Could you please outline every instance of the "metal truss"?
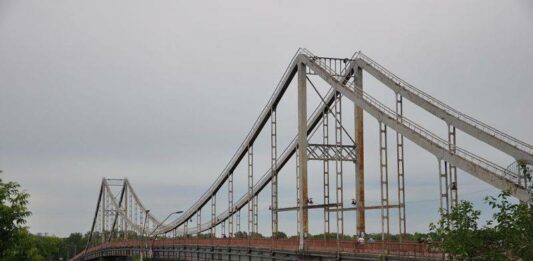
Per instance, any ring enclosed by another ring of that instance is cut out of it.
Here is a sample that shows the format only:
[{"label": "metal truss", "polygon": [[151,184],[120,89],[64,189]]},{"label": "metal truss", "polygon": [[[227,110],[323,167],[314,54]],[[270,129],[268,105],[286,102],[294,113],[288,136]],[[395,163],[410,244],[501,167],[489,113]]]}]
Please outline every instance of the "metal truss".
[{"label": "metal truss", "polygon": [[[96,209],[86,247],[100,243],[108,242],[116,238],[128,239],[129,234],[142,235],[150,234],[149,224],[155,224],[159,225],[160,223],[156,218],[149,214],[127,179],[107,179],[103,178],[101,184]],[[116,194],[112,189],[112,187],[120,189]]]}]

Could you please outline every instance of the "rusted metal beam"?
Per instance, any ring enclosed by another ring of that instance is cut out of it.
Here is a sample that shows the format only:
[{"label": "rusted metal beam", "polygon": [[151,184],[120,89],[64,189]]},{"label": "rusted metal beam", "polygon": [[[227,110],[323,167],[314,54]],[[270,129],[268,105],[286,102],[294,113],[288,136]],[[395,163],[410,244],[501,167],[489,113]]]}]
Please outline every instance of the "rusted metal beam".
[{"label": "rusted metal beam", "polygon": [[[364,129],[363,110],[361,107],[354,103],[354,121],[355,125],[356,159],[355,173],[356,177],[355,181],[356,185],[355,189],[356,193],[355,197],[357,205],[362,207],[356,214],[356,233],[359,235],[366,233],[365,218],[365,199],[364,168]],[[361,67],[356,67],[354,70],[354,87],[362,91],[356,93],[362,93],[363,87],[363,73]]]},{"label": "rusted metal beam", "polygon": [[299,249],[303,251],[305,243],[304,242],[308,232],[308,213],[307,209],[308,199],[307,174],[307,143],[308,145],[307,136],[307,105],[306,66],[302,63],[298,63],[298,129],[299,171],[300,192],[299,201],[300,210],[299,213],[301,224],[299,234],[300,241],[299,244]]}]

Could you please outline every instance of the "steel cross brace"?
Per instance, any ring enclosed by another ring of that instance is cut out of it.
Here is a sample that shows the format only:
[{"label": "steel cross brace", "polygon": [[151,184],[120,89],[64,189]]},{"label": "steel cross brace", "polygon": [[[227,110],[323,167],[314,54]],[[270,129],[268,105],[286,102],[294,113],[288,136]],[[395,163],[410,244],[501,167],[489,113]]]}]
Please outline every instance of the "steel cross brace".
[{"label": "steel cross brace", "polygon": [[356,162],[356,145],[342,145],[320,144],[309,144],[307,148],[308,156],[308,160],[322,160],[327,161],[332,160],[349,161]]}]

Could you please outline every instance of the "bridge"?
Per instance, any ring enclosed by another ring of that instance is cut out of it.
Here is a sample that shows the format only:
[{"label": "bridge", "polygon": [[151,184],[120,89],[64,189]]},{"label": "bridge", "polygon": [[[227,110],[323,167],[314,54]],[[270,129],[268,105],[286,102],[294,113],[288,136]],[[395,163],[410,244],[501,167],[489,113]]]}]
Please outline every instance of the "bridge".
[{"label": "bridge", "polygon": [[[103,179],[101,185],[87,248],[71,260],[126,259],[134,256],[181,260],[310,260],[413,259],[440,259],[443,255],[428,244],[408,241],[405,237],[406,232],[405,171],[404,139],[408,139],[435,157],[435,178],[439,179],[438,194],[441,211],[448,212],[458,201],[458,191],[461,187],[457,175],[458,169],[498,189],[510,191],[512,196],[525,203],[532,203],[532,194],[526,177],[518,166],[533,164],[533,146],[515,138],[457,110],[409,84],[361,52],[357,52],[350,58],[319,57],[305,49],[299,49],[292,59],[277,86],[246,137],[222,172],[196,201],[186,211],[173,213],[163,220],[154,217],[145,206],[127,179]],[[363,111],[379,123],[379,151],[380,203],[372,206],[365,201],[364,130]],[[297,132],[287,144],[278,144],[278,105],[287,92],[293,79],[297,94]],[[501,166],[459,146],[456,142],[457,130],[514,158],[508,167]],[[403,113],[404,99],[442,121],[447,133],[444,138],[416,123]],[[296,168],[295,206],[281,207],[278,200],[278,176],[284,168]],[[363,71],[374,78],[395,93],[395,107],[390,108],[363,90]],[[269,136],[269,169],[260,176],[255,171],[254,146],[261,132]],[[316,203],[308,195],[308,165],[309,161],[317,161],[321,166],[322,199]],[[268,194],[271,230],[271,235],[265,238],[259,234],[258,196]],[[372,242],[364,240],[366,229],[365,214],[368,210],[380,212],[381,238]],[[279,212],[296,211],[297,238],[285,239],[279,229]],[[309,209],[321,209],[324,239],[309,237]],[[394,131],[395,174],[389,172],[389,142],[386,134]],[[235,179],[242,179],[247,185],[246,192],[241,195],[234,195]],[[391,222],[398,222],[399,241],[390,241]],[[319,103],[312,113],[308,112],[309,94],[318,96]],[[346,225],[355,225],[357,236],[351,239],[343,233]],[[346,200],[344,190],[347,185],[355,186],[355,194],[351,200]],[[344,184],[344,175],[354,175],[355,184]],[[247,175],[237,176],[235,171],[239,165],[246,169]],[[345,220],[345,212],[355,211],[355,220]],[[330,90],[322,94],[317,87],[319,82]],[[241,226],[241,213],[247,217],[245,230]],[[388,185],[392,175],[396,179],[394,188]],[[391,220],[391,211],[397,212],[397,219]],[[168,222],[173,214],[182,214]]]}]

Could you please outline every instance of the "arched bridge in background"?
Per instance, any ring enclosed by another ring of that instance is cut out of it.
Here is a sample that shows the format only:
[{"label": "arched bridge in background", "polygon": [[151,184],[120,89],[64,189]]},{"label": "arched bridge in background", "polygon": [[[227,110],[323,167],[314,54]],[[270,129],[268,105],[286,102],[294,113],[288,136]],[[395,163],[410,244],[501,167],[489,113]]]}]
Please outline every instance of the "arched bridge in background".
[{"label": "arched bridge in background", "polygon": [[[316,56],[305,49],[299,49],[291,61],[275,90],[249,132],[227,165],[199,199],[178,217],[169,222],[155,218],[143,204],[127,179],[103,179],[94,216],[87,248],[71,260],[122,259],[137,256],[179,260],[293,260],[300,259],[335,260],[378,259],[386,257],[390,260],[408,258],[438,259],[443,256],[428,245],[407,241],[402,235],[406,235],[405,170],[404,139],[411,141],[435,157],[435,177],[439,179],[438,195],[441,209],[446,212],[458,202],[458,190],[462,188],[456,174],[459,169],[500,190],[509,190],[513,196],[525,203],[531,203],[531,191],[526,177],[518,166],[528,166],[533,163],[533,146],[466,115],[407,83],[362,53],[357,51],[351,58],[337,58]],[[365,200],[364,132],[363,111],[379,123],[379,148],[380,204],[370,206]],[[278,144],[278,105],[294,79],[297,90],[297,132],[287,144]],[[509,168],[502,167],[472,151],[467,151],[455,142],[458,130],[514,158]],[[416,123],[403,113],[404,99],[428,112],[444,123],[447,134],[444,138]],[[296,172],[295,206],[281,207],[278,201],[278,173],[292,165]],[[378,210],[381,227],[381,239],[374,242],[363,242],[360,238],[350,239],[344,234],[345,226],[354,224],[358,236],[364,238],[366,230],[365,211]],[[395,93],[395,106],[390,108],[363,90],[363,72],[375,78]],[[262,132],[269,136],[269,169],[258,176],[255,169],[254,148],[256,140]],[[321,165],[322,199],[315,203],[308,195],[308,161],[318,161]],[[267,193],[270,200],[269,212],[272,235],[265,238],[259,236],[258,195]],[[279,212],[296,211],[297,238],[282,239],[279,229]],[[309,209],[321,209],[324,239],[309,238]],[[387,133],[394,132],[395,174],[389,171],[389,155],[390,146]],[[343,179],[347,175],[353,175],[355,192],[351,200],[345,200],[345,183]],[[234,183],[238,177],[247,184],[246,192],[241,195],[234,195]],[[390,241],[390,222],[398,222],[399,241]],[[308,94],[318,96],[319,104],[310,114],[308,110]],[[234,175],[239,164],[245,167],[247,175],[240,177]],[[316,86],[319,81],[330,90],[322,94]],[[355,219],[345,219],[345,212],[355,211]],[[241,212],[247,217],[245,228],[241,227]],[[225,200],[223,207],[217,207],[217,198]],[[353,164],[351,173],[347,174],[348,164]],[[392,175],[396,181],[389,182]]]}]

